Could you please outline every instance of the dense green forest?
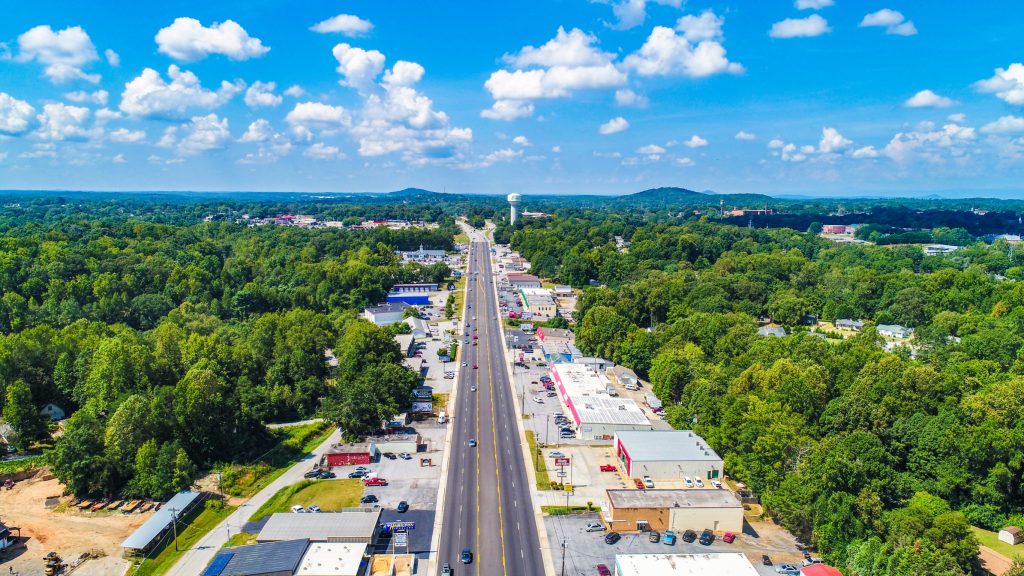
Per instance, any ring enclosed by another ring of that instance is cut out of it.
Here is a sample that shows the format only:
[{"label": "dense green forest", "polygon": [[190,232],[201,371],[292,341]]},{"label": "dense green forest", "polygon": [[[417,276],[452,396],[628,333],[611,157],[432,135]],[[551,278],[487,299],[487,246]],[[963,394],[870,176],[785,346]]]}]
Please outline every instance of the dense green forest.
[{"label": "dense green forest", "polygon": [[[952,257],[925,257],[919,247],[835,245],[813,235],[788,229],[749,229],[701,221],[678,225],[642,222],[635,215],[597,212],[543,221],[534,220],[498,230],[544,275],[578,286],[601,284],[587,289],[579,301],[577,343],[584,352],[604,356],[631,367],[650,380],[675,428],[695,428],[724,456],[727,473],[754,488],[771,514],[850,575],[975,574],[977,547],[968,524],[997,530],[1007,523],[1024,523],[1021,475],[1024,465],[1024,284],[1019,283],[1024,256],[1003,242],[970,245]],[[811,336],[802,322],[809,313],[827,319],[864,318],[866,330],[847,340]],[[887,354],[873,325],[896,322],[915,328],[914,355],[906,347]],[[758,318],[772,318],[794,334],[783,339],[757,336]],[[615,250],[614,234],[632,240],[628,252]]]},{"label": "dense green forest", "polygon": [[[394,250],[419,247],[452,249],[455,230],[450,221],[437,230],[365,230],[313,229],[273,226],[249,227],[229,221],[201,222],[212,207],[92,202],[39,201],[5,208],[0,218],[0,402],[16,448],[50,442],[37,407],[52,401],[72,415],[48,455],[56,474],[74,493],[122,493],[158,497],[188,486],[198,471],[222,462],[243,462],[267,450],[270,438],[262,423],[301,419],[329,407],[328,417],[351,433],[364,432],[384,413],[402,408],[416,379],[399,365],[400,355],[389,331],[355,318],[360,308],[383,300],[389,288],[397,282],[440,281],[451,275],[446,265],[402,265]],[[333,381],[324,357],[326,349],[334,349],[341,363]],[[364,394],[368,381],[386,382],[374,397]]]}]

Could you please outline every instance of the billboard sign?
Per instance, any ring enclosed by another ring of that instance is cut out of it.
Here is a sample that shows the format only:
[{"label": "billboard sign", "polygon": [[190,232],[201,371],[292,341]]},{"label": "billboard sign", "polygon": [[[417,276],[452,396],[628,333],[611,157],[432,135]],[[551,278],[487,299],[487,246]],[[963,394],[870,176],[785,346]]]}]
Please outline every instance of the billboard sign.
[{"label": "billboard sign", "polygon": [[432,402],[428,401],[414,401],[412,404],[411,412],[416,413],[433,413]]},{"label": "billboard sign", "polygon": [[396,532],[403,532],[415,529],[415,522],[399,521],[392,522],[387,522],[383,524],[383,528],[387,531]]}]

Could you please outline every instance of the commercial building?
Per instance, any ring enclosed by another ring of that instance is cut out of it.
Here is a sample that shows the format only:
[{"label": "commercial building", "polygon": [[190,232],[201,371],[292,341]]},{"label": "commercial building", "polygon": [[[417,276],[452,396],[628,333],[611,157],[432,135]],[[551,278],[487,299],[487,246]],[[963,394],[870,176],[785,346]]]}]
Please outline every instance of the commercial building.
[{"label": "commercial building", "polygon": [[631,478],[641,478],[648,475],[655,480],[681,480],[685,478],[711,480],[723,476],[723,460],[714,450],[709,447],[704,439],[691,430],[651,430],[649,431],[621,431],[616,433],[613,444],[616,456],[627,476]]},{"label": "commercial building", "polygon": [[388,302],[378,306],[374,306],[365,308],[363,314],[364,318],[378,326],[387,326],[402,321],[404,312],[410,306],[404,302]]},{"label": "commercial building", "polygon": [[592,440],[611,440],[616,432],[630,430],[649,430],[653,427],[641,409],[633,400],[614,397],[607,394],[608,381],[598,372],[580,364],[554,364],[551,368],[552,378],[558,390],[560,400],[577,426],[577,438]]},{"label": "commercial building", "polygon": [[629,390],[638,390],[640,381],[636,374],[630,369],[623,366],[613,366],[606,370],[607,377],[615,384]]},{"label": "commercial building", "polygon": [[368,545],[361,543],[321,542],[315,542],[309,544],[293,576],[359,576],[364,573],[364,568],[369,562],[365,552]]},{"label": "commercial building", "polygon": [[410,326],[412,336],[418,340],[423,340],[431,336],[431,332],[427,321],[420,318],[410,316],[404,319],[405,323]]},{"label": "commercial building", "polygon": [[170,529],[173,520],[188,515],[197,503],[201,501],[201,494],[197,492],[184,491],[178,493],[166,503],[147,521],[122,542],[121,546],[126,554],[141,554],[147,551]]},{"label": "commercial building", "polygon": [[557,313],[557,305],[550,290],[542,288],[520,288],[519,292],[522,298],[524,310],[534,319],[540,318],[545,320],[553,318]]},{"label": "commercial building", "polygon": [[414,251],[397,251],[398,255],[405,261],[412,261],[420,263],[434,263],[445,260],[447,254],[445,250],[425,250],[421,244],[419,249]]},{"label": "commercial building", "polygon": [[339,444],[335,444],[330,447],[321,459],[321,466],[332,467],[369,464],[373,459],[374,455],[373,446],[370,442],[359,442],[361,443]]},{"label": "commercial building", "polygon": [[538,277],[530,274],[525,274],[514,273],[510,274],[507,274],[507,280],[513,287],[521,289],[524,288],[541,288],[542,286],[541,282]]},{"label": "commercial building", "polygon": [[257,536],[257,542],[268,542],[288,540],[305,539],[311,542],[328,542],[372,544],[378,530],[378,521],[382,510],[367,508],[356,508],[338,512],[327,512],[302,514],[290,513],[276,513],[271,515]]},{"label": "commercial building", "polygon": [[418,433],[410,433],[406,434],[393,434],[371,438],[371,453],[375,454],[387,452],[398,454],[404,452],[414,454],[418,451],[421,438]]},{"label": "commercial building", "polygon": [[398,345],[401,352],[405,357],[413,356],[415,352],[415,344],[416,340],[414,334],[397,334],[393,338]]},{"label": "commercial building", "polygon": [[214,558],[201,576],[293,576],[307,550],[310,541],[303,539],[255,544],[222,549]]},{"label": "commercial building", "polygon": [[395,284],[387,296],[387,302],[404,302],[410,305],[430,305],[430,295],[438,290],[438,284],[432,283],[421,283],[417,284]]},{"label": "commercial building", "polygon": [[743,553],[704,553],[702,554],[619,554],[615,555],[615,576],[756,576],[758,572]]},{"label": "commercial building", "polygon": [[823,564],[811,564],[813,565],[801,567],[800,572],[800,576],[843,576],[839,570],[831,566]]},{"label": "commercial building", "polygon": [[623,532],[655,530],[659,531],[670,530],[680,532],[690,529],[698,532],[707,529],[717,532],[727,531],[741,533],[743,525],[743,507],[738,497],[728,489],[705,489],[639,490],[613,489],[606,490],[606,505],[601,509],[609,529]]},{"label": "commercial building", "polygon": [[852,234],[854,230],[850,227],[845,225],[837,224],[827,224],[822,226],[822,234],[831,235],[843,235]]},{"label": "commercial building", "polygon": [[923,251],[926,256],[932,256],[949,254],[959,249],[959,246],[939,244],[932,244],[923,246]]}]

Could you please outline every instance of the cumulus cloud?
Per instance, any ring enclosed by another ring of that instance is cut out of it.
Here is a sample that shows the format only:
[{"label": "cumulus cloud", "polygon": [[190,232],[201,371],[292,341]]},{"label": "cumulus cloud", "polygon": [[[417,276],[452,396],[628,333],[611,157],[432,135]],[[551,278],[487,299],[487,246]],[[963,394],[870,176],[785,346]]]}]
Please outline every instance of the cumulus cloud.
[{"label": "cumulus cloud", "polygon": [[920,126],[918,130],[897,133],[883,149],[881,153],[897,162],[907,162],[919,156],[935,160],[937,150],[944,149],[952,149],[956,152],[976,138],[976,133],[974,128],[962,126],[954,123],[947,124],[937,131],[929,122]]},{"label": "cumulus cloud", "polygon": [[957,102],[947,97],[941,96],[929,89],[925,89],[918,92],[904,102],[904,106],[911,108],[939,108],[952,106]]},{"label": "cumulus cloud", "polygon": [[773,24],[769,32],[770,37],[781,39],[803,37],[816,37],[832,31],[826,20],[818,14],[813,14],[805,18],[788,18]]},{"label": "cumulus cloud", "polygon": [[112,162],[118,164],[123,164],[127,162],[123,153],[119,153],[112,158]]},{"label": "cumulus cloud", "polygon": [[660,155],[665,153],[666,149],[662,147],[655,144],[649,144],[641,147],[636,150],[637,154],[650,155]]},{"label": "cumulus cloud", "polygon": [[321,142],[317,142],[306,148],[303,152],[303,156],[320,160],[339,160],[347,158],[338,148]]},{"label": "cumulus cloud", "polygon": [[248,153],[237,162],[243,164],[270,163],[289,153],[293,145],[286,135],[275,132],[267,119],[260,118],[250,123],[246,131],[238,141],[242,143],[257,144],[259,148],[254,152]]},{"label": "cumulus cloud", "polygon": [[293,98],[299,98],[305,95],[305,90],[298,85],[292,85],[283,92],[284,94]]},{"label": "cumulus cloud", "polygon": [[277,86],[275,82],[267,82],[255,81],[247,90],[244,97],[244,101],[246,105],[253,108],[260,107],[272,107],[280,105],[284,101],[282,97],[274,93]]},{"label": "cumulus cloud", "polygon": [[628,89],[620,89],[615,92],[615,103],[621,106],[638,107],[646,107],[649,103],[649,99],[645,96],[638,94],[632,90]]},{"label": "cumulus cloud", "polygon": [[54,141],[72,140],[77,141],[87,141],[102,135],[102,129],[94,126],[88,126],[91,116],[91,112],[88,108],[68,105],[61,103],[50,103],[43,106],[43,110],[37,117],[39,127],[34,134],[43,139]]},{"label": "cumulus cloud", "polygon": [[220,54],[237,61],[260,57],[271,49],[263,45],[260,39],[251,37],[243,27],[231,20],[205,27],[197,19],[186,17],[179,17],[170,25],[159,30],[155,38],[159,51],[175,59],[186,62],[200,60],[214,54]]},{"label": "cumulus cloud", "polygon": [[627,120],[622,117],[616,117],[600,125],[599,129],[599,133],[603,135],[609,135],[625,131],[629,128],[629,124]]},{"label": "cumulus cloud", "polygon": [[174,148],[180,156],[193,156],[210,150],[221,149],[231,140],[227,117],[222,119],[212,113],[205,116],[194,116],[189,123],[167,128],[158,144],[163,147]]},{"label": "cumulus cloud", "polygon": [[674,160],[674,163],[679,166],[686,167],[695,165],[695,162],[691,158],[687,157],[679,157]]},{"label": "cumulus cloud", "polygon": [[527,137],[521,135],[513,138],[512,142],[515,144],[526,147],[532,145]]},{"label": "cumulus cloud", "polygon": [[818,151],[824,154],[840,151],[851,145],[853,142],[842,135],[837,129],[831,127],[827,127],[822,129],[822,136],[819,142]]},{"label": "cumulus cloud", "polygon": [[656,25],[640,49],[626,57],[623,62],[623,67],[634,71],[641,76],[684,76],[698,78],[724,73],[737,74],[744,72],[743,65],[728,60],[722,41],[722,20],[709,10],[696,17],[683,17],[678,21],[676,30]]},{"label": "cumulus cloud", "polygon": [[250,123],[246,131],[238,142],[247,143],[256,143],[265,142],[271,139],[274,135],[274,131],[269,122],[265,119],[260,118]]},{"label": "cumulus cloud", "polygon": [[567,32],[563,27],[559,27],[555,37],[539,47],[525,46],[516,54],[506,54],[503,59],[512,66],[518,68],[526,68],[531,66],[548,67],[564,66],[568,67],[591,66],[601,66],[613,60],[614,54],[603,52],[596,47],[597,37],[575,28]]},{"label": "cumulus cloud", "polygon": [[99,82],[100,74],[88,74],[83,71],[84,66],[99,59],[96,49],[87,33],[79,26],[69,27],[55,32],[49,25],[39,25],[18,36],[19,53],[16,60],[22,62],[36,61],[44,66],[44,74],[54,83],[60,84],[75,80],[83,80],[94,84]]},{"label": "cumulus cloud", "polygon": [[121,110],[131,116],[138,117],[177,119],[184,117],[187,110],[191,108],[200,108],[209,109],[217,107],[227,102],[244,88],[244,84],[237,80],[234,84],[224,81],[216,92],[203,88],[197,76],[189,71],[184,71],[172,64],[168,69],[169,82],[165,81],[157,71],[147,68],[137,77],[125,84],[120,105]]},{"label": "cumulus cloud", "polygon": [[1017,62],[1012,64],[1007,68],[997,68],[991,78],[979,81],[974,84],[976,89],[985,93],[993,93],[999,98],[1012,105],[1024,105],[1024,64]]},{"label": "cumulus cloud", "polygon": [[491,108],[481,111],[481,117],[494,120],[513,120],[528,117],[532,115],[534,111],[534,107],[532,103],[513,100],[498,100],[493,103]]},{"label": "cumulus cloud", "polygon": [[647,4],[652,3],[672,7],[678,9],[682,7],[683,0],[615,0],[611,2],[613,13],[617,20],[617,22],[613,27],[621,30],[630,29],[640,25],[645,21],[647,13]]},{"label": "cumulus cloud", "polygon": [[690,148],[696,148],[703,147],[708,145],[708,141],[696,134],[682,144]]},{"label": "cumulus cloud", "polygon": [[869,145],[857,149],[852,152],[851,156],[856,159],[875,158],[879,157],[879,153],[874,146]]},{"label": "cumulus cloud", "polygon": [[141,130],[135,130],[135,131],[124,128],[120,128],[109,133],[109,136],[112,141],[122,143],[135,143],[142,142],[146,137],[146,133]]},{"label": "cumulus cloud", "polygon": [[885,28],[886,34],[906,36],[914,35],[918,32],[912,21],[907,20],[901,12],[886,8],[865,15],[859,25],[861,27],[880,27]]},{"label": "cumulus cloud", "polygon": [[741,130],[735,134],[735,140],[746,141],[752,141],[756,139],[756,135],[752,133]]},{"label": "cumulus cloud", "polygon": [[75,103],[89,103],[96,104],[100,106],[104,106],[107,104],[109,97],[109,93],[105,90],[97,90],[93,92],[83,91],[77,91],[66,93],[63,96],[68,100]]},{"label": "cumulus cloud", "polygon": [[317,102],[303,102],[297,104],[287,115],[285,120],[289,125],[293,134],[301,140],[312,140],[315,135],[324,135],[328,136],[336,134],[343,129],[351,126],[351,116],[348,110],[340,106],[334,106]]},{"label": "cumulus cloud", "polygon": [[109,65],[113,67],[119,67],[121,62],[119,54],[115,51],[111,49],[107,49],[104,51],[104,55]]},{"label": "cumulus cloud", "polygon": [[1011,115],[1001,117],[997,120],[984,125],[980,130],[981,132],[998,134],[1015,133],[1024,132],[1024,117],[1020,117]]},{"label": "cumulus cloud", "polygon": [[834,5],[833,0],[795,0],[795,7],[800,10],[810,9],[813,10],[817,10]]},{"label": "cumulus cloud", "polygon": [[561,151],[562,151],[560,146],[556,145],[551,148],[551,151],[554,153],[561,153]]},{"label": "cumulus cloud", "polygon": [[344,86],[352,87],[363,93],[367,93],[376,88],[376,79],[383,70],[385,63],[385,56],[377,50],[366,50],[352,46],[346,43],[340,43],[333,48],[332,52],[338,63],[336,70],[343,77],[340,83]]},{"label": "cumulus cloud", "polygon": [[322,21],[312,26],[310,30],[320,33],[340,33],[352,37],[356,37],[364,35],[373,28],[373,24],[368,20],[363,19],[357,16],[346,14],[340,14],[331,18]]}]

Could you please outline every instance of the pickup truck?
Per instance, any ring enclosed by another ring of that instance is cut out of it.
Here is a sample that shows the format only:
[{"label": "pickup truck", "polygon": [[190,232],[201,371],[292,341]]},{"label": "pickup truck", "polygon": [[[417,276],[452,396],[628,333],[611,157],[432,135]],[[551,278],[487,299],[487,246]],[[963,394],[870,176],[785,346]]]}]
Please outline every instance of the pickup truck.
[{"label": "pickup truck", "polygon": [[372,477],[374,478],[366,478],[363,480],[364,486],[388,486],[388,481],[382,478]]},{"label": "pickup truck", "polygon": [[602,464],[604,465],[600,465],[600,471],[605,472],[614,472],[618,470],[615,466],[608,464]]}]

